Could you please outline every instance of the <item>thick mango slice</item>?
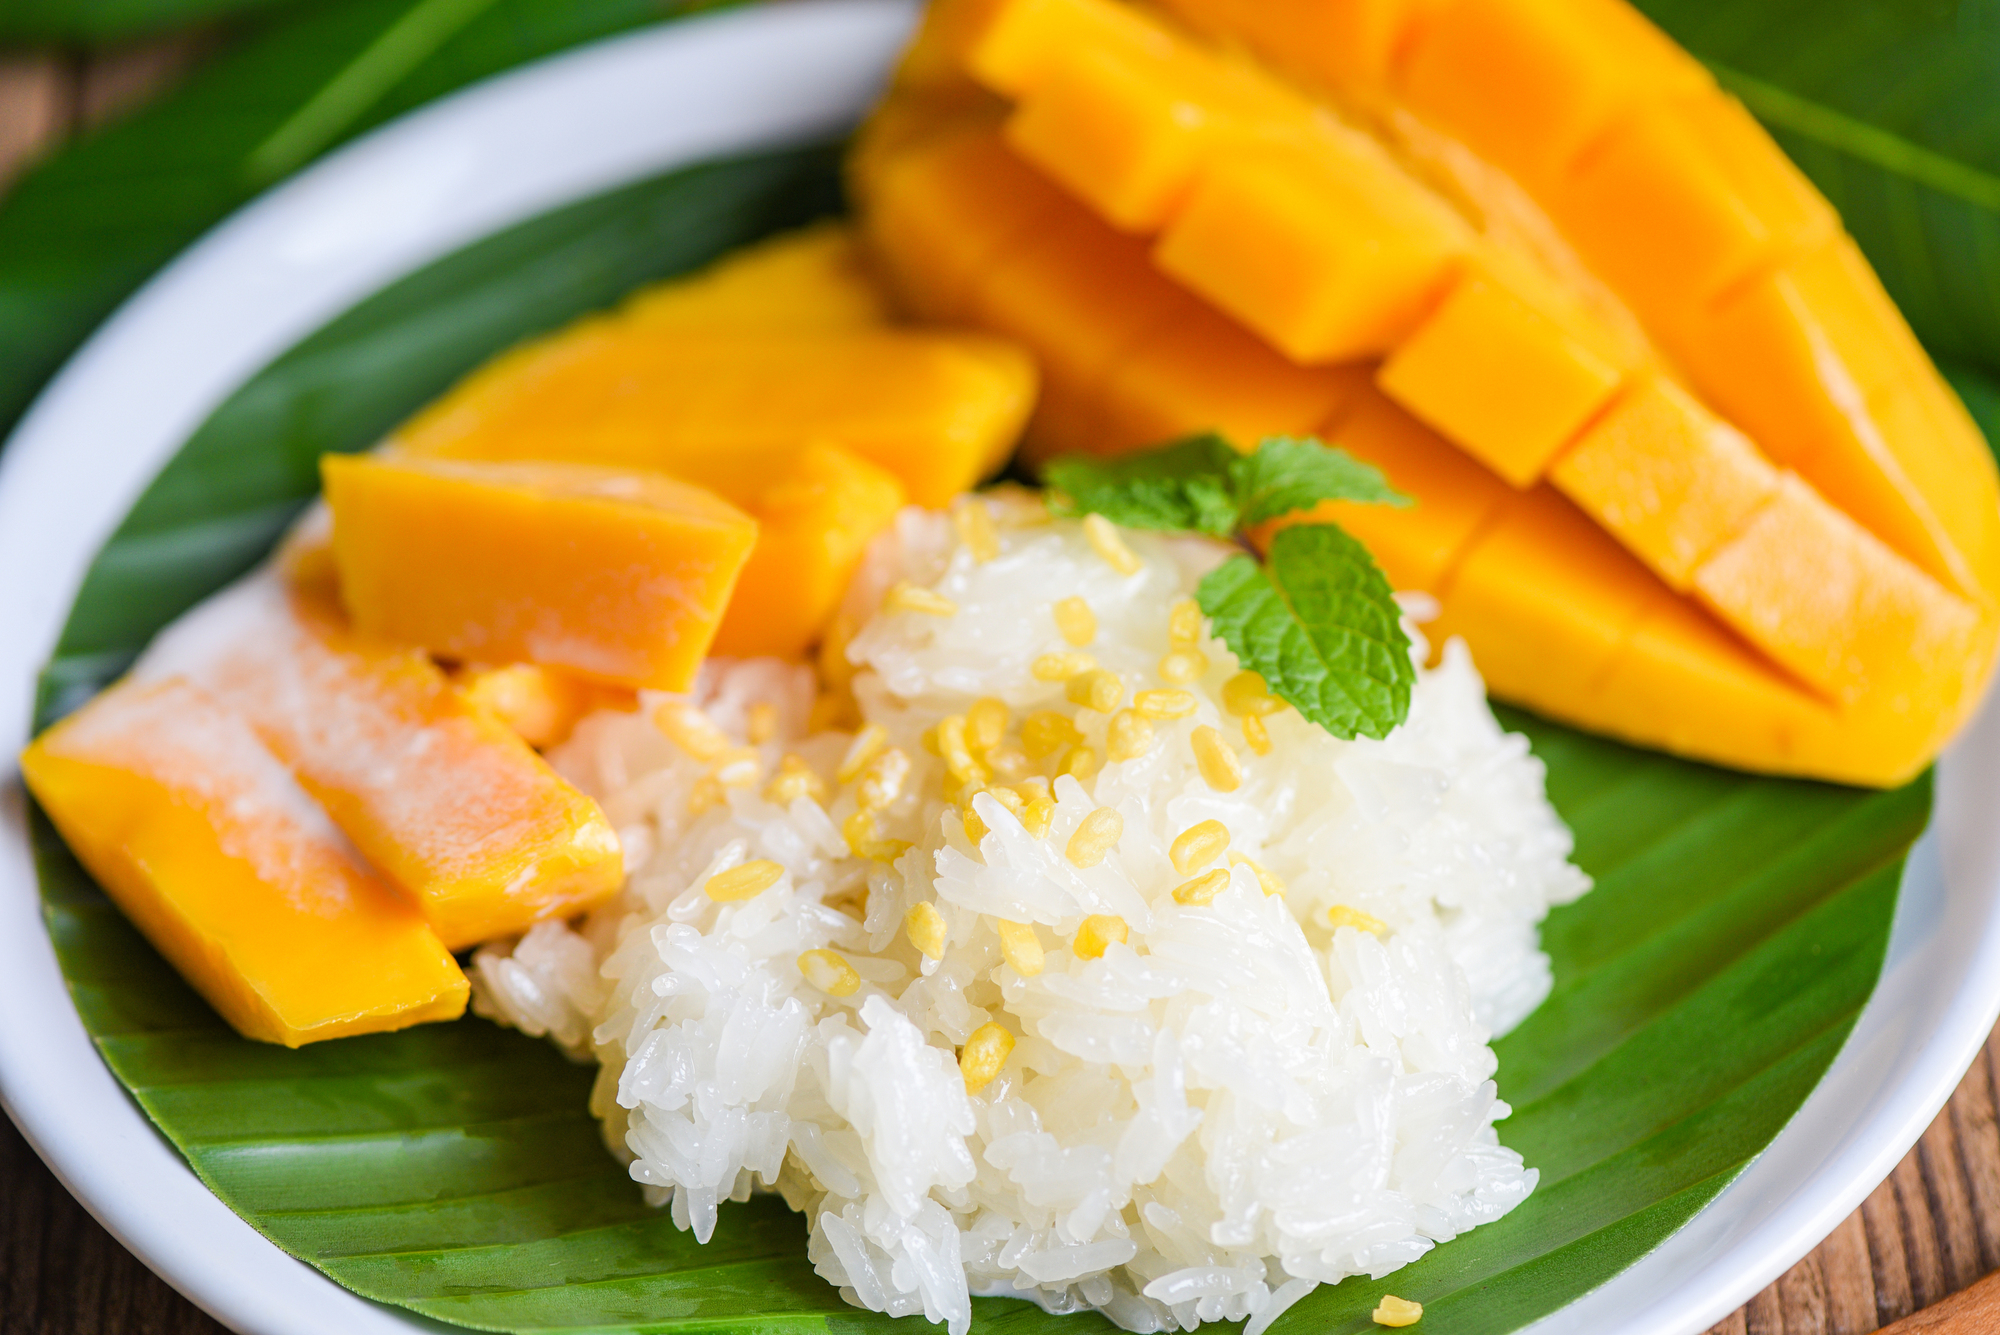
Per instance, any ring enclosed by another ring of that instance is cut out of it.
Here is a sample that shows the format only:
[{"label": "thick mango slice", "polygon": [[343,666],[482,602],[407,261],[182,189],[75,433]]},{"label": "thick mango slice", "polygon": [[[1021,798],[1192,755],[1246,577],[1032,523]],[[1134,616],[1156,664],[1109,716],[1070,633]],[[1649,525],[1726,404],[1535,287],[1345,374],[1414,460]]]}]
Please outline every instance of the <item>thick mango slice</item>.
[{"label": "thick mango slice", "polygon": [[684,691],[691,686],[757,536],[755,522],[711,493],[647,470],[622,470],[567,463],[493,463],[403,456],[327,455],[321,462],[343,602],[360,632],[460,661],[541,663],[616,686]]},{"label": "thick mango slice", "polygon": [[446,946],[454,950],[521,931],[544,917],[567,917],[590,908],[614,891],[624,875],[618,839],[596,804],[561,779],[507,726],[470,702],[421,651],[355,637],[335,608],[287,589],[272,572],[261,572],[209,599],[161,633],[133,671],[135,679],[150,682],[183,675],[246,721],[375,868],[413,900]]},{"label": "thick mango slice", "polygon": [[[1193,429],[1220,428],[1243,444],[1268,431],[1342,433],[1407,456],[1382,462],[1444,516],[1351,516],[1395,574],[1445,596],[1448,621],[1472,628],[1482,662],[1574,640],[1574,662],[1519,688],[1541,705],[1558,678],[1568,704],[1652,739],[1732,762],[1885,783],[1912,771],[1969,710],[1990,670],[2000,609],[2000,482],[1978,435],[1805,179],[1693,61],[1617,0],[1369,0],[1261,6],[1167,0],[1207,41],[1120,0],[941,0],[923,37],[933,98],[951,87],[942,52],[957,49],[960,75],[1015,104],[1002,129],[1015,161],[992,145],[993,108],[946,98],[930,152],[882,150],[871,177],[904,188],[861,193],[864,233],[913,301],[1006,330],[1048,359],[1051,395],[1030,432],[1031,457],[1071,448],[1110,453]],[[1662,689],[1677,673],[1692,702],[1704,687],[1789,700],[1783,729],[1750,729],[1751,749],[1701,724],[1647,724],[1618,692]],[[920,242],[949,253],[955,213],[984,191],[1004,200],[1024,161],[1032,168],[1003,224],[963,218],[984,239],[941,301]],[[1149,238],[1157,273],[1260,337],[1243,347],[1147,281],[1117,229]],[[982,272],[1032,274],[1022,294],[982,295]],[[1520,589],[1593,553],[1618,553],[1599,570]],[[1310,50],[1309,33],[1348,32],[1353,51]],[[1364,374],[1436,435],[1354,386]],[[1381,366],[1345,365],[1313,383],[1308,366],[1383,356]],[[1441,462],[1439,436],[1471,457],[1459,468]],[[1053,183],[1092,216],[1046,201]],[[1518,622],[1519,647],[1483,643]],[[1089,312],[1124,295],[1117,315]],[[976,159],[986,180],[958,179]]]},{"label": "thick mango slice", "polygon": [[75,853],[138,928],[231,1025],[247,1037],[288,1046],[457,1018],[467,1005],[468,984],[448,951],[415,909],[360,862],[340,833],[239,716],[182,678],[147,684],[120,683],[42,735],[21,756],[25,782]]},{"label": "thick mango slice", "polygon": [[1034,364],[1017,347],[988,335],[884,330],[845,333],[714,336],[647,332],[601,317],[500,356],[397,431],[388,443],[392,452],[462,459],[564,461],[662,470],[735,501],[758,494],[812,440],[839,445],[897,475],[914,503],[940,507],[1002,464],[1033,406]]},{"label": "thick mango slice", "polygon": [[834,614],[870,540],[889,525],[904,502],[904,489],[894,475],[845,451],[826,445],[809,445],[792,460],[783,474],[751,503],[759,524],[757,543],[737,582],[712,647],[714,653],[736,656],[773,655],[797,658],[806,652]]},{"label": "thick mango slice", "polygon": [[874,328],[890,322],[888,305],[851,230],[842,223],[826,222],[743,247],[691,276],[658,284],[632,295],[620,309],[625,320],[635,327],[695,334],[836,331]]}]

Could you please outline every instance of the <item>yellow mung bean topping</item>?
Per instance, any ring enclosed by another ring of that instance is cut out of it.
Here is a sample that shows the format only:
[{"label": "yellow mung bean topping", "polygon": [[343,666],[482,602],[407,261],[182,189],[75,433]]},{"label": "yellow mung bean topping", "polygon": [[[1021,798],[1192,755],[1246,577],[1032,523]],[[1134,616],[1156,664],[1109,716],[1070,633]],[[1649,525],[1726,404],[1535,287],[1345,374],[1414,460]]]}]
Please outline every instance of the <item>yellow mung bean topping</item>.
[{"label": "yellow mung bean topping", "polygon": [[1241,785],[1242,773],[1240,762],[1234,752],[1214,728],[1204,725],[1194,729],[1190,741],[1201,776],[1211,789],[1221,792],[1233,792]]},{"label": "yellow mung bean topping", "polygon": [[952,518],[959,539],[977,563],[983,564],[999,556],[1000,546],[997,531],[991,512],[983,502],[973,498],[966,498],[955,507]]},{"label": "yellow mung bean topping", "polygon": [[752,786],[761,778],[762,769],[760,759],[757,752],[748,748],[732,748],[717,760],[713,774],[724,786],[733,788]]},{"label": "yellow mung bean topping", "polygon": [[1114,714],[1108,726],[1106,747],[1108,758],[1116,763],[1139,758],[1150,750],[1154,741],[1154,729],[1151,722],[1135,710],[1127,709]]},{"label": "yellow mung bean topping", "polygon": [[851,996],[859,989],[861,982],[860,976],[850,963],[836,952],[826,949],[812,949],[798,956],[798,967],[808,983],[830,996],[839,997]]},{"label": "yellow mung bean topping", "polygon": [[1421,1320],[1423,1309],[1420,1303],[1390,1295],[1384,1295],[1370,1316],[1376,1324],[1388,1327],[1407,1327]]},{"label": "yellow mung bean topping", "polygon": [[704,893],[715,902],[738,902],[752,899],[777,883],[784,875],[784,868],[776,862],[766,859],[756,859],[711,876],[704,885]]},{"label": "yellow mung bean topping", "polygon": [[1208,661],[1205,655],[1194,649],[1178,649],[1163,656],[1158,665],[1158,672],[1163,680],[1182,686],[1196,681],[1207,671]]},{"label": "yellow mung bean topping", "polygon": [[1254,753],[1260,756],[1269,755],[1272,749],[1272,743],[1263,719],[1255,715],[1243,715],[1240,720],[1241,728],[1247,744]]},{"label": "yellow mung bean topping", "polygon": [[1072,944],[1072,951],[1078,958],[1093,959],[1100,958],[1111,943],[1128,941],[1129,929],[1123,918],[1113,915],[1091,915],[1082,920]]},{"label": "yellow mung bean topping", "polygon": [[933,590],[905,581],[899,582],[890,589],[883,602],[883,610],[890,612],[901,612],[943,617],[955,616],[958,609],[954,602]]},{"label": "yellow mung bean topping", "polygon": [[1065,855],[1071,863],[1081,869],[1098,866],[1122,836],[1124,824],[1121,814],[1109,807],[1099,807],[1087,815],[1079,824],[1066,845]]},{"label": "yellow mung bean topping", "polygon": [[1109,713],[1116,709],[1123,698],[1125,689],[1123,681],[1113,672],[1100,668],[1069,678],[1064,692],[1070,702],[1103,713]]},{"label": "yellow mung bean topping", "polygon": [[667,701],[654,710],[653,720],[657,728],[690,757],[704,763],[713,761],[730,749],[733,742],[699,707],[683,701]]},{"label": "yellow mung bean topping", "polygon": [[967,840],[976,848],[980,845],[989,830],[968,799],[960,811],[961,820]]},{"label": "yellow mung bean topping", "polygon": [[855,784],[857,802],[863,810],[874,810],[889,805],[900,795],[911,769],[910,757],[898,747],[888,747],[874,756],[862,770]]},{"label": "yellow mung bean topping", "polygon": [[1070,644],[1080,647],[1089,645],[1096,636],[1098,628],[1097,619],[1088,602],[1080,596],[1071,596],[1054,603],[1053,616],[1059,631]]},{"label": "yellow mung bean topping", "polygon": [[948,773],[962,783],[976,780],[984,782],[984,768],[977,759],[968,743],[968,729],[966,716],[952,715],[941,720],[937,726],[936,735],[939,755],[945,762]]},{"label": "yellow mung bean topping", "polygon": [[991,697],[976,700],[965,713],[965,740],[975,751],[990,751],[1003,741],[1011,719],[1010,711],[1003,701]]},{"label": "yellow mung bean topping", "polygon": [[1181,598],[1173,604],[1169,613],[1169,639],[1172,646],[1178,649],[1193,649],[1199,646],[1203,629],[1203,615],[1197,602],[1191,598]]},{"label": "yellow mung bean topping", "polygon": [[1270,694],[1264,679],[1257,673],[1245,670],[1235,674],[1224,683],[1221,692],[1222,704],[1230,714],[1240,716],[1266,716],[1279,712],[1286,707],[1283,701]]},{"label": "yellow mung bean topping", "polygon": [[1197,701],[1193,693],[1182,689],[1156,689],[1139,690],[1133,698],[1133,707],[1140,714],[1150,719],[1173,720],[1190,716],[1196,711]]},{"label": "yellow mung bean topping", "polygon": [[1031,673],[1037,680],[1047,682],[1064,682],[1095,669],[1096,661],[1091,655],[1079,652],[1055,652],[1038,656],[1031,664]]},{"label": "yellow mung bean topping", "polygon": [[913,946],[922,954],[933,961],[942,959],[946,943],[947,927],[942,915],[934,904],[927,901],[915,905],[905,914],[904,925],[905,931]]},{"label": "yellow mung bean topping", "polygon": [[836,781],[845,784],[855,779],[867,763],[887,744],[888,736],[886,729],[879,724],[870,723],[854,736],[836,771]]},{"label": "yellow mung bean topping", "polygon": [[1101,759],[1091,747],[1079,745],[1071,748],[1064,756],[1058,767],[1058,773],[1075,778],[1080,783],[1086,782],[1097,773]]},{"label": "yellow mung bean topping", "polygon": [[998,1075],[1015,1046],[1015,1039],[1006,1029],[996,1023],[989,1022],[972,1033],[961,1051],[959,1063],[967,1094],[977,1094]]},{"label": "yellow mung bean topping", "polygon": [[1030,715],[1024,720],[1022,728],[1022,743],[1027,756],[1038,761],[1048,757],[1067,747],[1079,744],[1083,736],[1070,718],[1055,711],[1041,711]]},{"label": "yellow mung bean topping", "polygon": [[1125,542],[1116,526],[1101,515],[1094,513],[1086,516],[1083,522],[1084,533],[1093,550],[1119,573],[1128,576],[1138,573],[1143,567],[1143,563]]},{"label": "yellow mung bean topping", "polygon": [[687,807],[689,816],[697,816],[726,801],[726,792],[721,782],[712,775],[706,775],[696,782],[690,792]]},{"label": "yellow mung bean topping", "polygon": [[1176,902],[1185,906],[1204,906],[1211,902],[1230,885],[1230,873],[1223,869],[1216,869],[1183,883],[1172,892],[1172,897]]},{"label": "yellow mung bean topping", "polygon": [[746,738],[753,745],[761,745],[776,736],[779,722],[779,714],[775,705],[768,702],[758,702],[750,707],[746,716]]},{"label": "yellow mung bean topping", "polygon": [[1378,918],[1361,910],[1345,905],[1334,905],[1328,911],[1328,919],[1333,928],[1351,927],[1380,936],[1388,932],[1388,925]]},{"label": "yellow mung bean topping", "polygon": [[986,790],[994,799],[1018,818],[1025,811],[1026,801],[1016,790],[1002,786]]},{"label": "yellow mung bean topping", "polygon": [[802,797],[807,797],[818,803],[823,803],[826,797],[826,785],[800,756],[788,753],[781,758],[777,773],[765,790],[766,799],[780,806],[787,806]]},{"label": "yellow mung bean topping", "polygon": [[1170,859],[1179,875],[1187,876],[1221,857],[1228,848],[1231,838],[1229,830],[1219,820],[1209,819],[1198,823],[1181,832],[1170,844]]},{"label": "yellow mung bean topping", "polygon": [[1032,837],[1039,839],[1046,837],[1051,827],[1056,808],[1054,801],[1049,796],[1038,796],[1028,801],[1021,817],[1024,828]]},{"label": "yellow mung bean topping", "polygon": [[1033,925],[998,919],[997,924],[1004,961],[1023,977],[1034,977],[1044,970],[1045,953]]}]

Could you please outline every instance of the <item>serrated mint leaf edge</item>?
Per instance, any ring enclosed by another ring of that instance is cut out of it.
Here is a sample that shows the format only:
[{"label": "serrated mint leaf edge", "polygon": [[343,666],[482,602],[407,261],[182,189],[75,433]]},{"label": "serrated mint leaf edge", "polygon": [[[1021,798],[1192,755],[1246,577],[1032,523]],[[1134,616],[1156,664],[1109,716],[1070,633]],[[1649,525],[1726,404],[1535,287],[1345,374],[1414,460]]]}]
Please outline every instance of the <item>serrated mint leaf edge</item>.
[{"label": "serrated mint leaf edge", "polygon": [[1405,507],[1415,504],[1412,498],[1394,489],[1380,469],[1314,437],[1267,436],[1253,453],[1239,456],[1231,466],[1231,480],[1244,527],[1254,527],[1292,513],[1309,510],[1323,502],[1340,500]]}]

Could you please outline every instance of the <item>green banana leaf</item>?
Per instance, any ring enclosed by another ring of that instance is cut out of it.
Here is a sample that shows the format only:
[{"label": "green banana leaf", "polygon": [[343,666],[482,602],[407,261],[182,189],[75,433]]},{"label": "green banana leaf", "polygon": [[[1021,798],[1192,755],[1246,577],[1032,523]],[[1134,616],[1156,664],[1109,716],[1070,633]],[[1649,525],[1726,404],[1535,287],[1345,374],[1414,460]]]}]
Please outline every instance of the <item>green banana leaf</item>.
[{"label": "green banana leaf", "polygon": [[62,43],[102,43],[152,35],[179,28],[303,7],[312,0],[7,0],[0,8],[0,44]]},{"label": "green banana leaf", "polygon": [[[1735,774],[1641,752],[1508,712],[1533,742],[1596,890],[1546,924],[1558,986],[1540,1011],[1499,1045],[1501,1091],[1516,1107],[1501,1132],[1543,1175],[1524,1206],[1384,1280],[1322,1288],[1284,1317],[1281,1332],[1359,1332],[1384,1290],[1423,1302],[1432,1335],[1509,1331],[1590,1290],[1651,1249],[1718,1193],[1783,1127],[1831,1062],[1878,978],[1906,849],[1929,818],[1930,781],[1879,793]],[[35,828],[48,925],[78,1009],[109,1065],[206,1183],[276,1243],[363,1295],[451,1323],[510,1332],[887,1331],[888,1320],[848,1308],[806,1263],[804,1223],[772,1198],[728,1207],[711,1244],[699,1246],[650,1209],[604,1149],[584,1104],[590,1076],[539,1042],[473,1020],[286,1051],[234,1037],[123,920],[37,815]],[[317,452],[359,447],[481,357],[623,290],[833,206],[834,156],[809,149],[695,167],[571,206],[483,241],[385,288],[271,364],[221,407],[148,491],[86,580],[41,697],[47,719],[116,670],[159,624],[253,560],[311,490]],[[980,1299],[975,1324],[986,1335],[1066,1335],[1111,1329],[1097,1316],[1053,1318],[1022,1302]]]},{"label": "green banana leaf", "polygon": [[1720,81],[1744,101],[1833,203],[1918,334],[1936,354],[2000,373],[2000,19],[1985,0],[1821,0],[1635,0],[1639,8],[1714,69]]},{"label": "green banana leaf", "polygon": [[568,47],[701,6],[703,0],[330,0],[247,38],[169,97],[54,155],[19,181],[0,206],[0,434],[8,430],[52,372],[111,310],[172,256],[261,190],[333,147],[415,106],[493,74]]}]

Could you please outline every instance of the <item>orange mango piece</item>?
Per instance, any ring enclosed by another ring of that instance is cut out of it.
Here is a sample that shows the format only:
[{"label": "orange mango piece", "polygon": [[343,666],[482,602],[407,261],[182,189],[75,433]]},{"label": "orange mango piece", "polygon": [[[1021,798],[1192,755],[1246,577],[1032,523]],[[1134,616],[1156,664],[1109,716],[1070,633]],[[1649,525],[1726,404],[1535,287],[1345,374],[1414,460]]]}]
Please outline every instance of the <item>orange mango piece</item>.
[{"label": "orange mango piece", "polygon": [[1712,82],[1703,67],[1622,0],[1432,0],[1412,28],[1392,76],[1393,92],[1414,111],[1437,124],[1534,191],[1555,180],[1621,116],[1643,102],[1663,96],[1705,91]]},{"label": "orange mango piece", "polygon": [[1656,376],[1636,384],[1582,435],[1551,471],[1549,479],[1677,591],[1686,592],[1700,563],[1733,537],[1778,493],[1780,473],[1745,436],[1717,418],[1671,382]]},{"label": "orange mango piece", "polygon": [[1704,603],[1784,667],[1844,705],[1872,697],[1898,712],[1924,717],[1957,712],[1984,678],[1979,615],[1972,606],[1948,593],[1794,476],[1787,474],[1773,499],[1694,573],[1694,586]]},{"label": "orange mango piece", "polygon": [[587,910],[615,891],[624,876],[618,839],[596,804],[563,780],[502,722],[470,701],[420,650],[358,638],[335,609],[265,573],[252,576],[195,608],[157,637],[133,672],[138,681],[185,677],[246,721],[368,861],[413,901],[449,950],[523,931],[545,917],[567,917]]},{"label": "orange mango piece", "polygon": [[631,713],[639,707],[635,692],[609,687],[557,669],[529,663],[514,663],[501,666],[468,665],[451,673],[452,682],[476,706],[490,713],[536,750],[545,750],[563,742],[582,718],[598,709],[609,708]]},{"label": "orange mango piece", "polygon": [[904,488],[894,475],[846,451],[824,445],[809,445],[793,459],[784,472],[750,504],[759,525],[757,542],[738,579],[712,646],[713,653],[735,656],[773,655],[801,657],[833,616],[870,540],[889,525],[904,502]]},{"label": "orange mango piece", "polygon": [[389,440],[390,450],[409,455],[497,461],[545,459],[664,471],[743,505],[783,472],[800,448],[814,440],[841,446],[897,475],[914,503],[939,507],[1002,464],[1033,406],[1036,378],[1032,360],[1014,345],[984,334],[878,329],[846,333],[707,336],[639,331],[600,317],[500,356],[402,427]]},{"label": "orange mango piece", "polygon": [[1366,102],[1375,100],[1369,95],[1383,88],[1431,0],[1259,0],[1252,5],[1236,0],[1166,0],[1166,8],[1194,27],[1215,36],[1245,38],[1262,53],[1307,80],[1337,87]]},{"label": "orange mango piece", "polygon": [[983,85],[1017,99],[1041,87],[1069,51],[1086,48],[1159,57],[1171,56],[1174,44],[1171,37],[1135,9],[1091,0],[979,0],[978,4],[951,6],[959,12],[950,18],[963,67]]},{"label": "orange mango piece", "polygon": [[1981,434],[1934,369],[1853,243],[1842,236],[1800,255],[1693,318],[1666,341],[1701,392],[1781,463],[1799,472],[1821,493],[1919,566],[1961,592],[1986,601],[2000,591],[2000,484]]},{"label": "orange mango piece", "polygon": [[1670,323],[1788,256],[1839,233],[1839,221],[1833,210],[1736,100],[1711,88],[1648,105],[1611,129],[1549,196],[1552,210],[1580,251],[1644,318]]},{"label": "orange mango piece", "polygon": [[824,222],[745,246],[692,275],[644,288],[621,305],[620,313],[630,327],[696,334],[825,331],[830,332],[872,328],[889,323],[890,312],[882,290],[869,271],[866,256],[851,229],[843,223]]},{"label": "orange mango piece", "polygon": [[459,1017],[466,1006],[469,985],[449,952],[412,906],[362,864],[327,817],[238,715],[182,678],[146,684],[120,683],[41,735],[21,756],[25,782],[78,857],[133,923],[241,1035],[287,1046]]},{"label": "orange mango piece", "polygon": [[321,461],[343,601],[361,633],[424,647],[436,656],[463,661],[540,663],[612,685],[684,692],[690,688],[758,534],[754,521],[713,494],[654,472],[564,463],[495,463],[403,456],[327,455]]},{"label": "orange mango piece", "polygon": [[1433,313],[1386,359],[1376,379],[1384,392],[1518,488],[1539,479],[1548,464],[1616,391],[1623,377],[1614,352],[1579,318],[1567,318],[1553,282],[1490,267],[1467,273]]}]

